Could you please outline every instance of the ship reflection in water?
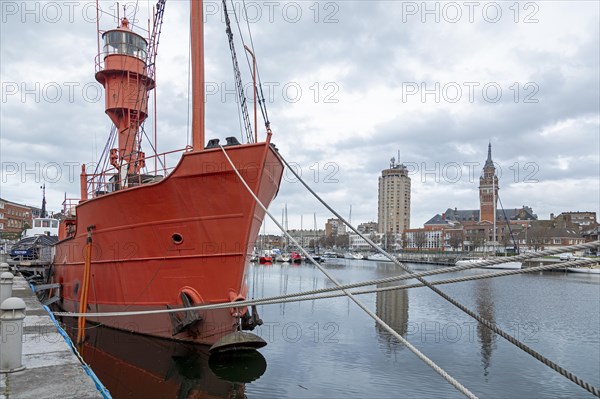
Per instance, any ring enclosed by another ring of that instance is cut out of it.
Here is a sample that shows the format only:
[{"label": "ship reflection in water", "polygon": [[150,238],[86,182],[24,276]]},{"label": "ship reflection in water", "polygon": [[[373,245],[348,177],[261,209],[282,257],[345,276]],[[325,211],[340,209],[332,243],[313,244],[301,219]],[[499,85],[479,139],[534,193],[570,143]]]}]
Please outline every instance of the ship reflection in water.
[{"label": "ship reflection in water", "polygon": [[[182,343],[128,333],[101,326],[93,326],[87,325],[86,342],[80,350],[85,360],[115,399],[126,398],[245,398],[245,384],[260,378],[267,368],[266,360],[258,351],[209,355],[207,346]],[[67,331],[74,341],[77,334],[77,329],[67,327]]]}]

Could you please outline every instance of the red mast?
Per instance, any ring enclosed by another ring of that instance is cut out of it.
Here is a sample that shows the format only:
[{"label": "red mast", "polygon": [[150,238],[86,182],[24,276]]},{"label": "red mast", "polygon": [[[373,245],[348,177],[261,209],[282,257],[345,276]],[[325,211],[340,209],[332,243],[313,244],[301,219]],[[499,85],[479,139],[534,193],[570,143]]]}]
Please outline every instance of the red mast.
[{"label": "red mast", "polygon": [[193,150],[198,151],[204,149],[205,114],[204,101],[205,94],[204,85],[204,48],[203,25],[203,4],[202,0],[190,0],[190,21],[191,43],[192,65],[192,138]]},{"label": "red mast", "polygon": [[147,40],[130,30],[127,18],[123,18],[120,25],[117,29],[106,31],[102,36],[104,43],[103,51],[99,55],[98,70],[95,77],[105,88],[105,111],[118,129],[118,149],[111,149],[111,164],[119,170],[121,184],[125,187],[128,174],[137,174],[144,165],[144,153],[138,150],[138,129],[148,116],[148,91],[154,88],[155,81],[146,74]]}]

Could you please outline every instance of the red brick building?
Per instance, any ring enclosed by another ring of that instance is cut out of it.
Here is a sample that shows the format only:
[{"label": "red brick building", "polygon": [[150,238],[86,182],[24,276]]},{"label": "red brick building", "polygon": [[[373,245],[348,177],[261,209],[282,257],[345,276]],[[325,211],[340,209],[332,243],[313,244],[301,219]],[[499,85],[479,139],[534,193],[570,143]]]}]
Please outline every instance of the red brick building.
[{"label": "red brick building", "polygon": [[5,200],[0,197],[0,236],[3,238],[10,238],[4,236],[9,235],[20,234],[26,225],[31,226],[32,222],[32,215],[30,207]]}]

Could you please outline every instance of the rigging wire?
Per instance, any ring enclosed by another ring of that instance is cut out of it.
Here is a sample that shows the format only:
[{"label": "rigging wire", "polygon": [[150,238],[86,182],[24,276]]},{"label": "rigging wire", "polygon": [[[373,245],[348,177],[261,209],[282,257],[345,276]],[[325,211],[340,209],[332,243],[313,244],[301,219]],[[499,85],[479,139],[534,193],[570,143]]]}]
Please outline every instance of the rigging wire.
[{"label": "rigging wire", "polygon": [[231,24],[227,9],[227,4],[226,0],[222,0],[223,9],[225,18],[226,28],[226,32],[228,39],[233,67],[235,84],[242,113],[243,122],[247,140],[248,143],[253,143],[253,138],[252,127],[247,108],[247,103],[238,62],[234,44],[233,33],[231,29]]},{"label": "rigging wire", "polygon": [[[343,289],[344,294],[368,315],[379,325],[396,338],[414,354],[440,375],[464,395],[470,398],[478,398],[473,393],[460,383],[408,341],[400,334],[391,327],[359,300],[349,291]],[[288,237],[315,266],[337,286],[341,285],[335,277],[319,264],[314,259],[278,222],[275,218],[262,203],[254,193],[233,163],[223,146],[219,146],[233,170],[244,186],[261,208]]]},{"label": "rigging wire", "polygon": [[[258,61],[256,61],[256,67],[258,83],[258,89],[256,90],[256,94],[258,97],[258,101],[265,124],[267,131],[271,130],[270,129],[270,122],[268,116],[264,94],[262,90],[262,82],[260,76],[260,70],[258,67]],[[252,35],[249,23],[249,19],[246,13],[246,18],[247,28],[249,36],[251,47],[253,54],[256,54],[254,46],[253,41]],[[245,0],[243,0],[244,11],[246,11],[246,4]],[[251,69],[249,60],[247,55],[246,55],[248,62],[249,68]],[[260,95],[257,94],[260,90]]]},{"label": "rigging wire", "polygon": [[[243,129],[242,122],[242,115],[241,102],[236,100],[236,104],[238,109],[238,119],[240,131],[240,135],[243,141],[243,138],[242,134]],[[233,2],[233,0],[231,0],[231,3],[234,16],[235,19],[238,27],[238,31],[241,39],[242,45],[245,49],[245,45],[243,36],[240,29],[239,28],[239,23],[237,18],[237,14],[235,10],[235,6]],[[244,51],[244,52],[248,63],[248,55],[246,51]]]},{"label": "rigging wire", "polygon": [[483,325],[544,364],[596,396],[600,397],[600,390],[588,383],[582,380],[557,364],[546,358],[531,348],[504,331],[488,320],[477,314],[455,300],[421,277],[415,277],[415,273],[408,267],[396,259],[391,255],[375,244],[367,237],[350,224],[337,212],[330,206],[314,191],[307,184],[287,162],[278,151],[276,154],[281,161],[290,169],[295,176],[310,193],[341,221],[357,234],[378,252],[384,255],[393,262],[444,299],[452,304],[476,320]]},{"label": "rigging wire", "polygon": [[509,222],[504,208],[501,200],[498,193],[496,193],[496,197],[499,201],[501,206],[502,211],[505,222],[508,227],[509,231],[509,233],[513,242],[514,244],[515,242],[515,250],[519,253],[518,241],[516,240],[515,239],[512,229]]},{"label": "rigging wire", "polygon": [[[158,160],[158,161],[161,165],[164,171],[165,169],[166,171],[166,165],[165,165],[160,157],[158,157],[157,151],[149,137],[143,126],[141,126],[142,135],[146,137],[151,148],[155,155],[154,155]],[[140,139],[140,143],[141,145],[141,141]]]},{"label": "rigging wire", "polygon": [[[418,273],[414,275],[405,274],[366,281],[316,289],[283,295],[271,296],[253,300],[235,301],[235,307],[241,307],[255,305],[277,304],[284,301],[289,302],[331,298],[345,295],[340,293],[321,295],[345,289],[352,289],[372,285],[386,284],[402,280],[412,280],[416,275],[421,276],[447,273],[456,270],[452,267]],[[584,259],[575,261],[561,262],[559,266],[552,264],[516,270],[505,270],[477,275],[436,280],[429,283],[435,285],[469,281],[549,270],[565,267],[578,267],[590,265],[598,261],[591,259]],[[130,311],[86,313],[89,317],[106,317],[115,316],[119,317],[160,314],[180,312],[181,308],[166,309],[142,311]],[[392,286],[369,290],[359,291],[353,291],[354,294],[365,294],[375,292],[425,287],[421,282],[412,284]],[[554,254],[564,251],[570,251],[596,247],[600,244],[600,240],[595,242],[551,249]],[[210,310],[231,308],[232,302],[192,306],[186,310]],[[78,317],[84,314],[65,312],[54,312],[55,316]],[[480,265],[469,265],[467,269],[480,268]],[[533,255],[549,254],[545,250]],[[501,260],[495,264],[507,261]]]},{"label": "rigging wire", "polygon": [[[135,26],[137,27],[135,24],[137,13],[139,5],[139,0],[136,0],[133,16],[132,21],[132,29],[134,25]],[[124,16],[125,14],[126,8],[126,4],[123,5],[124,9]]]}]

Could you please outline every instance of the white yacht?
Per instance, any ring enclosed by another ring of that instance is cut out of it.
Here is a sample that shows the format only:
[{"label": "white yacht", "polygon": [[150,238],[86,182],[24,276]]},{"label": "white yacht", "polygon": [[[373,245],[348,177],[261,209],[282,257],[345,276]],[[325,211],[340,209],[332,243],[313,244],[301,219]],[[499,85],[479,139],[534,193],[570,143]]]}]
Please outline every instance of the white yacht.
[{"label": "white yacht", "polygon": [[[509,261],[498,264],[486,266],[482,266],[479,268],[494,269],[522,269],[522,263],[514,261]],[[472,258],[474,259],[460,260],[455,263],[456,266],[473,265],[486,261],[491,259],[490,258],[486,259],[482,258]]]}]

